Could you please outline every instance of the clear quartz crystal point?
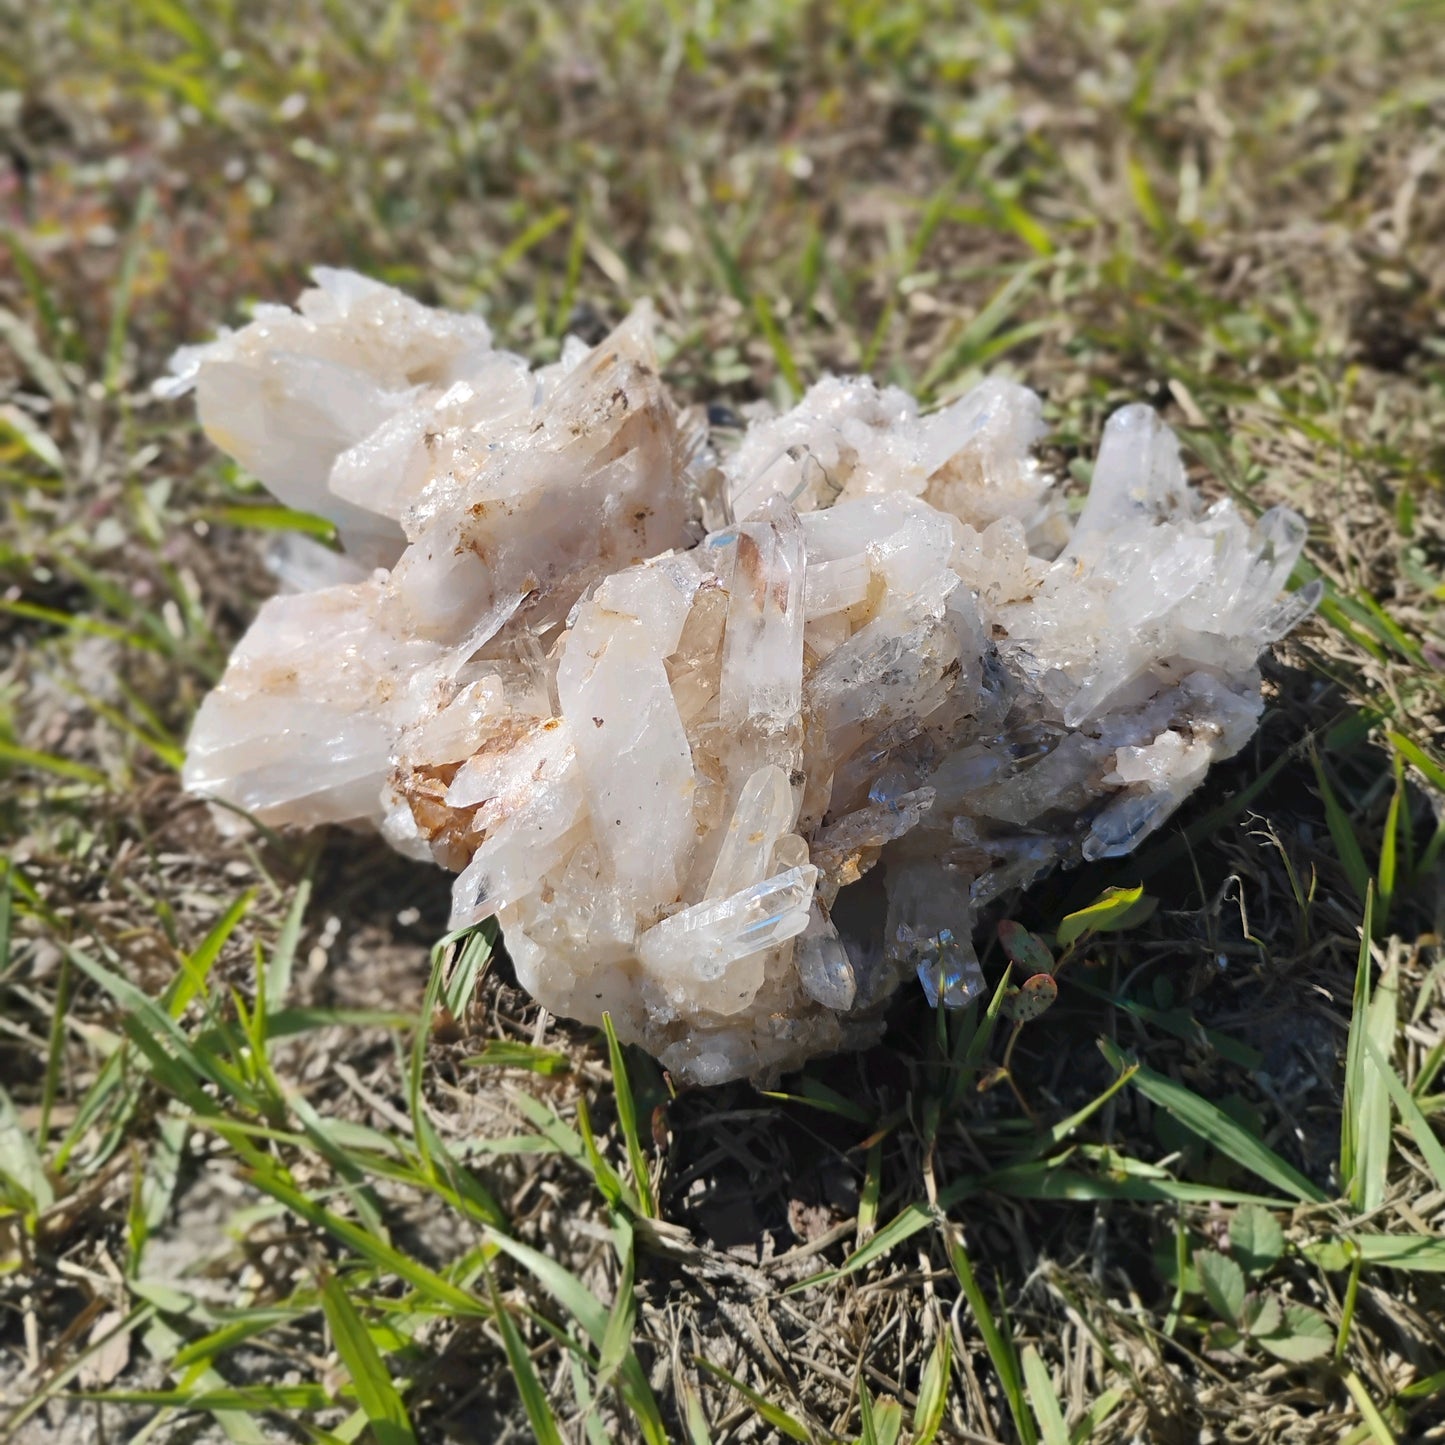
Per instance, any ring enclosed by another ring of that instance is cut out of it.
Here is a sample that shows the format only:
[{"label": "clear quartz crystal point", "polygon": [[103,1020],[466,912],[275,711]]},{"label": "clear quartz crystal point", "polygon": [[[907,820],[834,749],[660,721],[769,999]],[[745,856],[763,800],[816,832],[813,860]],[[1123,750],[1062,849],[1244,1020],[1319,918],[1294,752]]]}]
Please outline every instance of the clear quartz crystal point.
[{"label": "clear quartz crystal point", "polygon": [[727,897],[762,879],[775,846],[790,827],[796,814],[796,807],[788,775],[775,765],[766,765],[752,774],[745,785],[728,827],[704,896],[706,900]]},{"label": "clear quartz crystal point", "polygon": [[638,941],[638,958],[646,972],[663,979],[695,978],[702,983],[714,982],[735,962],[762,952],[803,932],[818,875],[816,868],[805,864],[721,899],[705,901],[676,913],[642,934]]},{"label": "clear quartz crystal point", "polygon": [[776,497],[736,529],[729,589],[729,603],[721,679],[720,720],[724,728],[755,732],[766,738],[784,738],[793,730],[801,711],[806,556],[804,534],[797,515],[789,503]]},{"label": "clear quartz crystal point", "polygon": [[932,1007],[962,1008],[969,1004],[982,992],[984,985],[982,972],[970,941],[959,937],[951,930],[944,929],[938,934],[914,944],[917,976]]},{"label": "clear quartz crystal point", "polygon": [[609,1012],[623,1038],[647,1046],[680,1082],[769,1081],[813,1056],[877,1039],[889,993],[913,975],[935,1006],[964,1007],[985,987],[971,939],[979,910],[1054,867],[1125,854],[1162,827],[1216,761],[1243,748],[1262,713],[1258,653],[1310,614],[1323,584],[1287,591],[1307,536],[1303,519],[1279,507],[1250,523],[1226,497],[1207,505],[1189,481],[1175,436],[1151,408],[1128,405],[1106,421],[1088,495],[1072,524],[1060,479],[1037,459],[1043,407],[1029,389],[995,376],[930,415],[903,391],[861,378],[824,377],[788,412],[757,412],[731,444],[680,412],[660,377],[645,303],[594,349],[569,338],[558,362],[537,368],[495,346],[482,319],[435,310],[355,273],[320,269],[295,308],[260,307],[250,325],[179,353],[159,395],[194,393],[205,430],[286,502],[334,520],[344,551],[287,544],[272,557],[283,592],[264,605],[194,721],[184,785],[271,825],[370,824],[398,849],[455,871],[454,923],[498,917],[521,984],[552,1012],[595,1025]]},{"label": "clear quartz crystal point", "polygon": [[894,959],[915,972],[931,1005],[954,1008],[966,1006],[984,989],[984,979],[968,930],[958,930],[953,921],[959,917],[971,917],[969,881],[930,860],[889,865],[889,913],[887,923],[888,952]]},{"label": "clear quartz crystal point", "polygon": [[858,991],[857,978],[845,946],[832,923],[815,904],[797,944],[795,956],[801,986],[810,998],[830,1009],[846,1012],[852,1006]]}]

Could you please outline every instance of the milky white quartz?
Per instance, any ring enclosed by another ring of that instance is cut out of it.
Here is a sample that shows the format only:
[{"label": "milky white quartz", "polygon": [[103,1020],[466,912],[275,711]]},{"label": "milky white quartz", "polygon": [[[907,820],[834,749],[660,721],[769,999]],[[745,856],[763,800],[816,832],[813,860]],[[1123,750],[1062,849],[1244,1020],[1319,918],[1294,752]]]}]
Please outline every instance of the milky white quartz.
[{"label": "milky white quartz", "polygon": [[[1305,538],[1300,518],[1279,508],[1250,523],[1228,499],[1206,506],[1189,485],[1174,436],[1146,406],[1126,406],[1107,422],[1088,495],[1073,521],[1055,476],[1032,453],[1044,430],[1037,396],[997,377],[929,415],[903,392],[862,379],[825,377],[788,413],[755,421],[724,458],[660,383],[645,306],[592,351],[569,339],[559,362],[537,369],[493,346],[481,320],[431,310],[353,273],[321,271],[295,311],[266,307],[244,329],[178,355],[168,393],[194,385],[205,430],[285,501],[334,520],[344,551],[293,554],[282,575],[296,587],[266,603],[198,714],[189,744],[185,786],[273,823],[371,822],[398,848],[455,869],[454,922],[497,916],[520,982],[553,1013],[595,1024],[609,1010],[621,1037],[647,1046],[679,1080],[769,1079],[815,1055],[874,1040],[886,997],[911,973],[935,1003],[966,1004],[983,986],[970,935],[979,909],[1058,864],[1125,854],[1164,822],[1215,761],[1242,747],[1262,711],[1257,655],[1309,612],[1315,591],[1282,594]],[[870,935],[841,936],[831,917],[840,889],[880,867],[888,910]]]}]

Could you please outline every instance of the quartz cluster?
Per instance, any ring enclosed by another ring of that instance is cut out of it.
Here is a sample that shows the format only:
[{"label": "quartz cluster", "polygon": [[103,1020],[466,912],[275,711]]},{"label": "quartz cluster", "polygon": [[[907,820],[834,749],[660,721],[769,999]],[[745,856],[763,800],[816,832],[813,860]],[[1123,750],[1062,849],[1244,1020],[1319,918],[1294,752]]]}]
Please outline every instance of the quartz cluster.
[{"label": "quartz cluster", "polygon": [[[643,1044],[683,1082],[775,1077],[810,1057],[875,1039],[885,998],[912,974],[935,1003],[965,1004],[983,985],[970,934],[979,908],[1057,864],[1124,854],[1167,819],[1214,761],[1240,749],[1262,712],[1257,655],[1309,612],[1315,592],[1283,593],[1305,536],[1299,517],[1277,509],[1251,523],[1228,499],[1206,506],[1188,483],[1176,439],[1147,406],[1127,406],[1107,421],[1084,506],[1072,517],[1057,476],[1037,460],[1042,404],[1023,386],[992,378],[937,412],[863,378],[824,378],[790,412],[757,418],[723,450],[661,382],[645,305],[592,350],[570,338],[557,362],[538,368],[494,346],[482,320],[432,310],[354,273],[321,270],[295,310],[263,307],[244,329],[179,353],[165,391],[195,390],[204,429],[285,502],[333,520],[343,551],[292,551],[280,569],[288,588],[264,606],[195,720],[184,783],[270,824],[372,823],[401,851],[455,869],[454,923],[497,915],[520,982],[553,1013],[595,1024],[609,1011],[622,1038]],[[877,866],[886,896],[886,922],[842,935],[832,918],[839,892]]]}]

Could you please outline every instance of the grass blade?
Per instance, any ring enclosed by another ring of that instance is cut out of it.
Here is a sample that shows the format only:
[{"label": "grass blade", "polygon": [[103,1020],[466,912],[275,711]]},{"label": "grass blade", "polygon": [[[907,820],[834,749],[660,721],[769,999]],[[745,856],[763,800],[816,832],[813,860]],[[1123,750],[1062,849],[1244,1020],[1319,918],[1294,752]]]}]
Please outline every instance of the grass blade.
[{"label": "grass blade", "polygon": [[529,1353],[509,1309],[504,1305],[489,1269],[486,1276],[494,1310],[494,1317],[524,1409],[539,1445],[563,1445],[563,1438],[545,1392],[537,1375]]},{"label": "grass blade", "polygon": [[1129,1083],[1138,1067],[1130,1066],[1121,1071],[1110,1084],[1098,1096],[1071,1115],[1041,1133],[1020,1155],[1018,1160],[1020,1164],[1039,1159],[1069,1139],[1073,1133]]},{"label": "grass blade", "polygon": [[155,1306],[145,1303],[132,1310],[111,1328],[89,1339],[82,1348],[73,1351],[63,1366],[36,1387],[32,1387],[28,1396],[18,1402],[10,1413],[0,1417],[0,1440],[10,1445],[23,1440],[19,1427],[40,1411],[83,1370],[87,1362],[115,1340],[131,1334],[155,1316]]},{"label": "grass blade", "polygon": [[598,1390],[607,1387],[630,1352],[636,1318],[636,1298],[634,1289],[636,1260],[632,1225],[623,1214],[616,1214],[614,1227],[622,1268],[616,1291],[616,1296],[601,1345],[597,1381]]},{"label": "grass blade", "polygon": [[1046,1365],[1034,1346],[1030,1345],[1023,1350],[1021,1362],[1029,1400],[1037,1420],[1043,1445],[1070,1445],[1070,1437],[1061,1407]]},{"label": "grass blade", "polygon": [[944,380],[977,363],[979,352],[1010,317],[1035,280],[1052,261],[1047,257],[1037,257],[1018,268],[990,299],[976,313],[949,347],[926,372],[920,385],[920,394],[931,394]]},{"label": "grass blade", "polygon": [[776,320],[770,303],[765,293],[760,291],[753,294],[753,309],[759,328],[768,344],[778,365],[779,371],[793,398],[801,396],[805,388],[802,378],[791,349]]},{"label": "grass blade", "polygon": [[460,952],[443,985],[442,1000],[448,1012],[455,1018],[463,1018],[475,992],[476,987],[492,956],[496,935],[495,920],[486,920],[465,941]]},{"label": "grass blade", "polygon": [[978,1283],[961,1236],[955,1231],[947,1244],[950,1261],[973,1313],[987,1352],[997,1374],[1020,1438],[1027,1445],[1036,1445],[1038,1438],[1032,1414],[1026,1401],[1018,1354],[1012,1337],[996,1320]]},{"label": "grass blade", "polygon": [[[195,1048],[168,1009],[162,1007],[133,984],[79,950],[68,945],[65,950],[74,964],[115,999],[126,1011],[124,1029],[150,1061],[157,1080],[201,1115],[216,1114],[216,1104],[202,1092],[199,1081],[204,1079],[214,1084],[224,1097],[229,1096],[256,1112],[261,1108],[249,1087],[221,1058],[219,1053]],[[200,970],[184,967],[196,988]]]},{"label": "grass blade", "polygon": [[485,1068],[489,1067],[521,1069],[546,1078],[569,1072],[572,1066],[570,1056],[560,1051],[547,1049],[511,1039],[493,1039],[487,1041],[480,1053],[464,1058],[461,1063],[467,1067]]},{"label": "grass blade", "polygon": [[[574,1317],[597,1348],[602,1349],[607,1337],[609,1314],[590,1291],[560,1263],[525,1244],[500,1234],[491,1233],[490,1242],[520,1265],[566,1310]],[[634,1350],[629,1344],[618,1370],[619,1389],[651,1445],[666,1445],[666,1435],[656,1403]]]},{"label": "grass blade", "polygon": [[1415,1098],[1402,1082],[1389,1062],[1371,1038],[1366,1037],[1366,1053],[1400,1115],[1401,1120],[1410,1132],[1426,1161],[1439,1188],[1445,1191],[1445,1150]]},{"label": "grass blade", "polygon": [[793,1440],[807,1443],[814,1441],[815,1436],[808,1426],[777,1404],[749,1387],[726,1370],[700,1357],[696,1357],[695,1362],[698,1366],[735,1389],[753,1406],[759,1417],[781,1435]]},{"label": "grass blade", "polygon": [[268,1037],[273,1033],[272,1022],[274,1013],[283,1006],[290,991],[294,961],[310,896],[311,885],[309,877],[299,883],[264,973],[264,991]]},{"label": "grass blade", "polygon": [[913,1235],[930,1226],[935,1218],[933,1209],[925,1203],[916,1203],[907,1207],[863,1245],[851,1253],[837,1269],[823,1272],[789,1286],[785,1293],[794,1293],[812,1287],[830,1283],[837,1279],[859,1271]]},{"label": "grass blade", "polygon": [[1397,754],[1395,761],[1395,783],[1384,826],[1377,872],[1377,891],[1382,929],[1388,919],[1397,884],[1401,810],[1404,803],[1405,788],[1403,766]]},{"label": "grass blade", "polygon": [[1367,1266],[1380,1266],[1424,1273],[1445,1273],[1445,1238],[1415,1234],[1352,1233],[1348,1238],[1359,1251]]},{"label": "grass blade", "polygon": [[470,1317],[488,1317],[490,1309],[467,1291],[389,1245],[377,1239],[359,1226],[333,1213],[273,1174],[254,1170],[250,1177],[253,1183],[307,1223],[325,1232],[379,1269],[404,1281],[445,1312]]},{"label": "grass blade", "polygon": [[[1290,1208],[1291,1200],[1223,1188],[1212,1184],[1177,1180],[1163,1172],[1144,1176],[1135,1173],[1122,1175],[1085,1174],[1077,1170],[1061,1168],[1055,1159],[997,1171],[977,1181],[977,1187],[1015,1199],[1084,1201],[1119,1200],[1197,1204],[1251,1204],[1266,1208]],[[1111,1162],[1116,1168],[1138,1163],[1117,1156]]]},{"label": "grass blade", "polygon": [[1346,875],[1359,900],[1363,904],[1372,884],[1372,876],[1349,815],[1343,807],[1330,783],[1318,753],[1313,751],[1311,757],[1326,815],[1327,826]]},{"label": "grass blade", "polygon": [[[142,1343],[148,1352],[174,1379],[184,1367],[179,1361],[178,1353],[184,1346],[182,1336],[163,1317],[157,1316],[148,1323],[141,1336]],[[261,1430],[253,1414],[243,1410],[218,1408],[211,1411],[213,1418],[233,1445],[269,1445],[269,1436]],[[229,1389],[228,1381],[216,1370],[204,1362],[199,1370],[191,1371],[185,1381],[191,1390],[222,1391]],[[163,1411],[153,1418],[151,1424],[158,1425],[166,1418]],[[144,1436],[133,1437],[138,1444]]]},{"label": "grass blade", "polygon": [[1386,1051],[1393,1051],[1395,988],[1371,990],[1370,979],[1374,903],[1373,882],[1366,884],[1364,917],[1353,994],[1351,1023],[1347,1046],[1341,1128],[1341,1175],[1350,1204],[1361,1213],[1377,1207],[1384,1197],[1389,1149],[1389,1095],[1381,1073],[1370,1060],[1368,1044],[1372,1039]]},{"label": "grass blade", "polygon": [[1093,1438],[1095,1431],[1102,1425],[1129,1393],[1125,1386],[1114,1386],[1103,1393],[1088,1407],[1081,1419],[1077,1421],[1070,1436],[1071,1445],[1084,1445]]},{"label": "grass blade", "polygon": [[699,1392],[676,1362],[674,1368],[675,1391],[682,1403],[682,1413],[687,1431],[688,1445],[713,1445],[713,1440]]},{"label": "grass blade", "polygon": [[624,1055],[609,1014],[604,1012],[604,1024],[608,1045],[619,1124],[624,1139],[641,1212],[647,1218],[657,1218],[658,1210],[646,1156],[638,1129],[636,1105]]},{"label": "grass blade", "polygon": [[61,757],[0,740],[0,764],[47,773],[99,788],[110,787],[110,781],[106,775],[95,768]]},{"label": "grass blade", "polygon": [[784,1103],[804,1105],[843,1117],[864,1125],[872,1123],[872,1116],[856,1103],[821,1081],[805,1075],[799,1079],[797,1093],[791,1094],[779,1091],[761,1090],[762,1096]]},{"label": "grass blade", "polygon": [[[1327,1195],[1225,1112],[1164,1075],[1140,1065],[1131,1082],[1147,1098],[1232,1161],[1301,1202],[1325,1203]],[[1099,1045],[1112,1066],[1121,1071],[1128,1066],[1120,1051],[1105,1039]]]},{"label": "grass blade", "polygon": [[141,193],[131,225],[113,294],[109,331],[105,352],[102,379],[106,392],[114,395],[119,389],[135,279],[139,265],[142,243],[156,206],[156,191],[148,185]]},{"label": "grass blade", "polygon": [[416,1437],[402,1400],[368,1330],[336,1276],[330,1274],[321,1285],[321,1299],[324,1313],[339,1355],[352,1381],[358,1402],[365,1414],[378,1445],[415,1445]]},{"label": "grass blade", "polygon": [[1346,1370],[1343,1377],[1345,1385],[1361,1414],[1376,1445],[1396,1445],[1396,1439],[1355,1370]]},{"label": "grass blade", "polygon": [[913,1445],[930,1445],[937,1437],[942,1426],[947,1407],[952,1359],[951,1337],[946,1330],[940,1330],[935,1344],[924,1367],[918,1391],[913,1423]]}]

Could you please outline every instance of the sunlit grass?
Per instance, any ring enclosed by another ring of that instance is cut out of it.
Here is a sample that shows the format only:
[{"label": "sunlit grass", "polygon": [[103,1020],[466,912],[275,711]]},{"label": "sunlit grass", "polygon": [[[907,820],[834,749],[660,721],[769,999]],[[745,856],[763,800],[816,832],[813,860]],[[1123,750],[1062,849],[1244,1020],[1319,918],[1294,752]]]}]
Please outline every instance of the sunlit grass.
[{"label": "sunlit grass", "polygon": [[[1427,5],[1014,6],[687,4],[248,6],[210,0],[31,8],[0,77],[19,99],[0,179],[0,762],[0,1437],[28,1442],[65,1400],[145,1436],[197,1412],[246,1445],[280,1425],[299,1438],[403,1444],[465,1429],[564,1440],[734,1440],[753,1418],[798,1441],[1137,1440],[1190,1403],[1183,1429],[1411,1440],[1439,1413],[1445,1200],[1445,1025],[1430,903],[1445,849],[1445,553],[1441,549],[1443,216],[1429,161],[1445,32]],[[148,394],[171,349],[295,291],[311,263],[351,264],[446,304],[485,309],[503,342],[537,357],[646,294],[660,303],[669,380],[699,403],[785,402],[827,369],[863,368],[939,402],[999,367],[1041,389],[1058,444],[1046,460],[1084,483],[1102,416],[1140,394],[1169,411],[1211,486],[1255,510],[1287,500],[1312,521],[1296,584],[1325,579],[1320,621],[1270,676],[1272,709],[1256,746],[1144,854],[1010,905],[1023,922],[986,956],[996,992],[961,1018],[898,1006],[884,1054],[704,1101],[675,1097],[651,1060],[521,1010],[483,929],[427,946],[396,919],[427,899],[333,839],[225,838],[175,791],[188,719],[269,582],[255,559],[278,530],[322,534],[204,447],[187,412]],[[784,1173],[799,1138],[857,1185],[821,1225],[728,1248],[700,1227],[709,1161],[745,1161],[752,1191],[808,1204],[816,1179]],[[176,1227],[209,1231],[172,1274]],[[1333,1030],[1318,1075],[1306,1025]],[[209,1221],[188,1202],[208,1183],[219,1190]],[[714,1113],[724,1144],[690,1137]]]}]

